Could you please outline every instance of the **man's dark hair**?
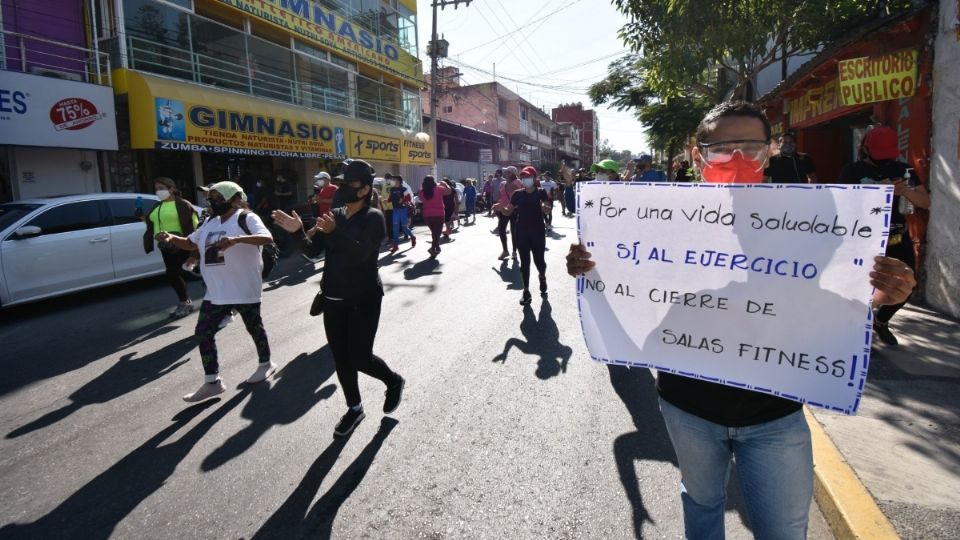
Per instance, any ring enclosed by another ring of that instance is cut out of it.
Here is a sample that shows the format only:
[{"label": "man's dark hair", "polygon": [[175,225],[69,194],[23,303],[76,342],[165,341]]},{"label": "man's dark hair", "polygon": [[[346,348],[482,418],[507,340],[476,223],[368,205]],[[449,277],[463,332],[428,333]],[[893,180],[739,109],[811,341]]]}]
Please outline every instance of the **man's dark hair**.
[{"label": "man's dark hair", "polygon": [[714,107],[701,121],[698,126],[695,134],[698,142],[702,142],[712,134],[719,120],[725,117],[742,117],[755,118],[761,121],[763,124],[766,142],[770,142],[772,138],[772,130],[771,125],[764,112],[756,105],[752,103],[743,101],[735,101],[731,102],[724,102]]}]

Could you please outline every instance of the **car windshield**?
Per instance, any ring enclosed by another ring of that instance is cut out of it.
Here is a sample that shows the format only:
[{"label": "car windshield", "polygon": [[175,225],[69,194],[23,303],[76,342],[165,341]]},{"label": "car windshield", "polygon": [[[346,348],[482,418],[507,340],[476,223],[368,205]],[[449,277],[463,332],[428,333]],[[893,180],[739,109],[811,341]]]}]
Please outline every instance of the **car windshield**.
[{"label": "car windshield", "polygon": [[42,205],[37,204],[10,203],[5,204],[0,204],[0,231],[5,229],[15,222]]}]

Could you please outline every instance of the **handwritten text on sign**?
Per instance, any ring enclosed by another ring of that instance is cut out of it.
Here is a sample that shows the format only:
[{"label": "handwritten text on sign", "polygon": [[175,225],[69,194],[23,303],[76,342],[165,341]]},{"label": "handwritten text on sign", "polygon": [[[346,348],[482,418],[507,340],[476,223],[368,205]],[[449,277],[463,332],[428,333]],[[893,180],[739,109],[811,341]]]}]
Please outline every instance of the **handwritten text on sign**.
[{"label": "handwritten text on sign", "polygon": [[868,282],[874,256],[883,254],[888,231],[892,192],[889,187],[767,184],[725,186],[709,184],[578,183],[578,225],[580,238],[598,264],[578,281],[578,298],[586,343],[594,360],[645,367],[775,395],[851,414],[856,412],[865,382],[870,352],[872,288]]}]

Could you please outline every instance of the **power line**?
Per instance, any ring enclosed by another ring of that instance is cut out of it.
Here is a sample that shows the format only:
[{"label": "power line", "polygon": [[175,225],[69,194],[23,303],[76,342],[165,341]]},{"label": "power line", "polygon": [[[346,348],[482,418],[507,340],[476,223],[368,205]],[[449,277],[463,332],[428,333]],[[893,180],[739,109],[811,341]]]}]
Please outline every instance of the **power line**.
[{"label": "power line", "polygon": [[[491,40],[465,50],[460,52],[463,54],[495,42],[508,35],[514,32],[521,30],[524,27],[522,26],[500,35]],[[553,16],[565,9],[582,0],[573,0],[575,1],[559,9],[545,15],[541,18],[529,21],[524,25],[539,21]]]}]

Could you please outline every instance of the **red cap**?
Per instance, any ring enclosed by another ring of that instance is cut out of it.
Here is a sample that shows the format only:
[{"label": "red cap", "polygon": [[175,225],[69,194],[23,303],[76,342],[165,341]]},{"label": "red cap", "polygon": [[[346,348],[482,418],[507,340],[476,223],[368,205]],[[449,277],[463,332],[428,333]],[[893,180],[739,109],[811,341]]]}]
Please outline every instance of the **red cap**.
[{"label": "red cap", "polygon": [[867,132],[864,138],[864,146],[868,153],[871,159],[880,160],[895,159],[899,156],[898,137],[895,130],[886,126],[880,126],[872,129]]},{"label": "red cap", "polygon": [[521,177],[532,177],[536,178],[538,174],[536,169],[532,166],[527,166],[522,169],[519,175]]}]

